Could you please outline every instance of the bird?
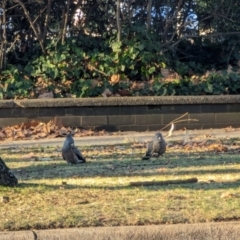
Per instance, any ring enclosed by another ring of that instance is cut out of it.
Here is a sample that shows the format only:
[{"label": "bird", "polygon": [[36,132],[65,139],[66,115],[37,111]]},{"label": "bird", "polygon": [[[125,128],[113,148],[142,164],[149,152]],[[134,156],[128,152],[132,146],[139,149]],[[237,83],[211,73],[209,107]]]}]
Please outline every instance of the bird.
[{"label": "bird", "polygon": [[164,154],[166,150],[166,143],[161,133],[159,132],[157,132],[153,138],[153,140],[149,142],[147,146],[147,150],[145,156],[141,159],[144,160],[148,160],[152,157],[159,157],[159,156]]},{"label": "bird", "polygon": [[71,132],[68,132],[62,148],[62,155],[63,159],[69,163],[70,164],[74,164],[85,163],[86,161],[86,160],[83,156],[81,152],[74,144],[74,140],[72,136]]},{"label": "bird", "polygon": [[18,184],[18,180],[15,176],[7,166],[1,157],[0,158],[0,185],[12,187],[16,186]]}]

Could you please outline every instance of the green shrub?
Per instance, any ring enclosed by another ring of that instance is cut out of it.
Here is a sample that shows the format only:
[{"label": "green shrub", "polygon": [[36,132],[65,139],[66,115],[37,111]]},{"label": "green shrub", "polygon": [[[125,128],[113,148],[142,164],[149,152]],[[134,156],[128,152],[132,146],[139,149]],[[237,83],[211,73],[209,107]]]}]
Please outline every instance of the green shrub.
[{"label": "green shrub", "polygon": [[[233,94],[240,94],[240,78],[237,71],[225,72],[219,73],[213,72],[204,80],[195,83],[190,79],[189,71],[195,72],[199,74],[203,74],[205,70],[201,61],[197,63],[190,58],[188,62],[183,62],[176,60],[173,65],[175,69],[184,79],[167,82],[162,82],[161,69],[172,64],[167,60],[167,56],[161,53],[161,46],[154,35],[143,33],[119,42],[114,39],[105,38],[81,37],[77,39],[68,40],[63,44],[54,41],[48,44],[46,55],[39,55],[39,51],[28,60],[30,61],[15,65],[9,64],[7,70],[2,71],[0,78],[0,99],[25,98],[35,98],[43,91],[52,91],[55,97],[66,97],[68,93],[79,97],[95,97],[100,96],[107,87],[115,94],[120,89],[129,89],[129,94],[133,96],[137,95],[141,96],[194,95]],[[131,81],[142,81],[146,83],[144,89],[131,89]],[[120,76],[120,81],[115,84],[111,84],[110,80],[113,75]],[[212,51],[209,56],[214,56]]]}]

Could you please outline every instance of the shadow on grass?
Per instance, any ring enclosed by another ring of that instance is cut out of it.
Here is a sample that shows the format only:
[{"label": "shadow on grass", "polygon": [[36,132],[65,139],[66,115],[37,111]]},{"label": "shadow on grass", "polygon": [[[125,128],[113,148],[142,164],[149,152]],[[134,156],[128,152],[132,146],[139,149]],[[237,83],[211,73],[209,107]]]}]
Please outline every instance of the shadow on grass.
[{"label": "shadow on grass", "polygon": [[62,188],[63,189],[74,189],[81,188],[77,185],[72,184],[70,185],[64,185],[60,184],[58,185],[54,185],[39,183],[40,184],[36,183],[28,183],[20,182],[17,186],[16,188],[43,188],[45,190],[58,190]]},{"label": "shadow on grass", "polygon": [[235,174],[239,172],[238,165],[240,169],[240,159],[238,155],[231,156],[222,154],[221,156],[203,156],[195,159],[193,156],[185,157],[178,157],[174,156],[174,158],[167,156],[157,159],[143,161],[135,158],[122,160],[116,158],[115,160],[110,159],[94,160],[89,160],[86,164],[71,165],[62,160],[23,162],[28,164],[26,166],[11,168],[18,178],[23,180],[38,179],[72,178],[73,177],[81,178],[108,177],[135,177],[140,176],[144,177],[149,176],[181,176],[188,175],[192,177],[196,177],[209,174],[210,178],[212,174]]},{"label": "shadow on grass", "polygon": [[[84,156],[88,159],[95,159],[95,158],[108,160],[115,159],[125,158],[126,159],[133,157],[136,159],[141,160],[146,150],[146,147],[135,147],[130,144],[117,144],[119,145],[107,146],[91,146],[88,148],[80,148],[84,151]],[[9,150],[1,150],[1,154],[7,154],[7,158],[9,162],[27,162],[34,159],[40,159],[45,158],[46,155],[51,158],[52,157],[62,159],[61,152],[61,147],[55,148],[45,148],[39,147],[35,149],[34,148],[18,149],[12,152]],[[188,151],[184,148],[174,149],[169,148],[164,156],[159,158],[159,160],[163,159],[164,160],[171,160],[171,158],[179,157],[184,158],[195,158],[199,157],[204,158],[208,158],[211,156],[216,156],[233,155],[240,154],[233,151],[232,150],[226,153],[224,152],[218,152],[211,150],[201,151],[203,152],[195,151]],[[33,157],[29,157],[32,153]],[[28,157],[23,158],[27,155]]]},{"label": "shadow on grass", "polygon": [[[39,184],[35,183],[26,183],[22,182],[17,185],[16,189],[27,189],[31,188],[38,189],[44,189],[44,191],[53,191],[61,189],[63,190],[80,189],[107,190],[111,190],[116,191],[124,189],[126,190],[128,189],[130,190],[134,188],[138,188],[145,189],[151,191],[156,191],[160,189],[165,190],[184,189],[205,190],[205,191],[212,190],[226,190],[240,187],[240,179],[238,179],[234,181],[212,182],[189,183],[167,184],[160,185],[156,184],[153,184],[149,186],[132,186],[128,185],[120,186],[114,186],[108,185],[101,186],[90,185],[92,186],[84,185],[84,186],[73,184],[62,185],[62,184],[57,185],[53,185],[42,183]],[[157,181],[160,182],[162,181]]]},{"label": "shadow on grass", "polygon": [[[88,153],[91,157],[87,156],[87,164],[71,165],[67,164],[60,156],[57,160],[41,161],[32,161],[28,159],[23,159],[20,153],[18,158],[11,158],[11,154],[6,157],[6,162],[15,166],[11,168],[16,176],[21,182],[42,179],[50,179],[83,178],[94,178],[101,177],[105,178],[110,177],[142,177],[143,180],[146,177],[154,177],[165,176],[167,179],[172,178],[193,177],[202,178],[202,177],[211,179],[212,175],[222,178],[226,174],[238,174],[240,167],[240,161],[239,154],[231,152],[224,153],[202,152],[171,152],[170,148],[167,153],[157,159],[154,158],[147,161],[142,161],[140,152],[128,153],[125,148],[124,153],[114,152],[109,154],[108,156],[104,155],[104,150],[101,150],[97,156],[93,157],[89,151]],[[51,153],[51,149],[47,149],[45,152]],[[38,148],[36,152],[41,152]],[[182,187],[187,185],[181,184]],[[235,187],[239,187],[237,183]],[[74,187],[79,188],[79,186]]]}]

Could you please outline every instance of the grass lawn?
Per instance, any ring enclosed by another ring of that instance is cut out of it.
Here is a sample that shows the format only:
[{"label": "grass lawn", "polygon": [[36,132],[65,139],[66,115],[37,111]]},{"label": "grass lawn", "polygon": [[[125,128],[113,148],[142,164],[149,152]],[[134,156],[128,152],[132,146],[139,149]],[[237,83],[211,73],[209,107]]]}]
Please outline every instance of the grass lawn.
[{"label": "grass lawn", "polygon": [[[229,148],[229,152],[217,152],[210,149],[208,145],[187,147],[177,143],[171,144],[162,158],[145,161],[140,160],[146,150],[144,144],[138,143],[125,143],[120,145],[108,146],[98,146],[94,147],[86,146],[81,147],[88,163],[79,165],[68,165],[61,157],[60,149],[48,147],[44,148],[38,147],[27,148],[1,149],[1,156],[7,164],[13,171],[19,180],[19,184],[16,188],[0,187],[0,197],[9,196],[9,202],[0,202],[0,230],[12,230],[91,226],[140,225],[177,223],[190,223],[214,221],[235,220],[240,219],[240,152]],[[130,182],[145,181],[151,181],[182,180],[195,177],[199,179],[197,183],[142,186],[130,186]],[[232,146],[235,140],[225,143]],[[238,140],[234,147],[240,145]]]}]

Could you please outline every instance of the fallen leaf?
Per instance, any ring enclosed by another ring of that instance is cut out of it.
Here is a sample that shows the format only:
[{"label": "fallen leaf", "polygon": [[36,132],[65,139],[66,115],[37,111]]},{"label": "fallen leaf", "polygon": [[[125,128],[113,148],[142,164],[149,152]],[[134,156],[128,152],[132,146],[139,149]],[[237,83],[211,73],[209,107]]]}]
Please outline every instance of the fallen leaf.
[{"label": "fallen leaf", "polygon": [[0,138],[1,140],[5,138],[6,136],[4,133],[0,132]]},{"label": "fallen leaf", "polygon": [[112,94],[112,92],[107,88],[103,91],[102,96],[105,97],[110,97]]},{"label": "fallen leaf", "polygon": [[239,197],[238,195],[232,193],[226,192],[221,194],[220,198],[226,198]]},{"label": "fallen leaf", "polygon": [[88,204],[90,202],[87,200],[83,200],[77,203],[78,204]]},{"label": "fallen leaf", "polygon": [[146,146],[146,144],[144,143],[133,143],[131,146],[134,148],[145,148]]},{"label": "fallen leaf", "polygon": [[2,203],[6,203],[10,201],[10,198],[7,196],[1,196],[0,199]]},{"label": "fallen leaf", "polygon": [[21,158],[25,159],[29,159],[37,157],[35,155],[35,153],[31,152],[25,155],[22,155]]},{"label": "fallen leaf", "polygon": [[137,81],[133,82],[133,84],[131,85],[131,89],[135,90],[144,89],[145,87],[145,83],[141,81],[142,82],[138,82]]},{"label": "fallen leaf", "polygon": [[205,140],[199,143],[198,144],[199,146],[203,146],[207,144],[207,140]]},{"label": "fallen leaf", "polygon": [[227,152],[228,151],[228,147],[221,144],[212,144],[208,146],[207,145],[208,150],[210,150],[220,152]]},{"label": "fallen leaf", "polygon": [[131,95],[130,91],[126,89],[121,89],[123,90],[118,90],[117,93],[118,94],[121,96],[131,96]]},{"label": "fallen leaf", "polygon": [[29,128],[38,126],[40,123],[41,122],[33,120],[31,121],[22,123],[21,128],[22,129],[29,129]]},{"label": "fallen leaf", "polygon": [[120,80],[120,74],[113,74],[110,78],[110,84],[113,85],[119,82]]},{"label": "fallen leaf", "polygon": [[145,200],[142,198],[134,200],[137,202]]},{"label": "fallen leaf", "polygon": [[52,92],[44,92],[46,93],[42,93],[37,97],[41,99],[44,98],[54,98],[54,96]]}]

